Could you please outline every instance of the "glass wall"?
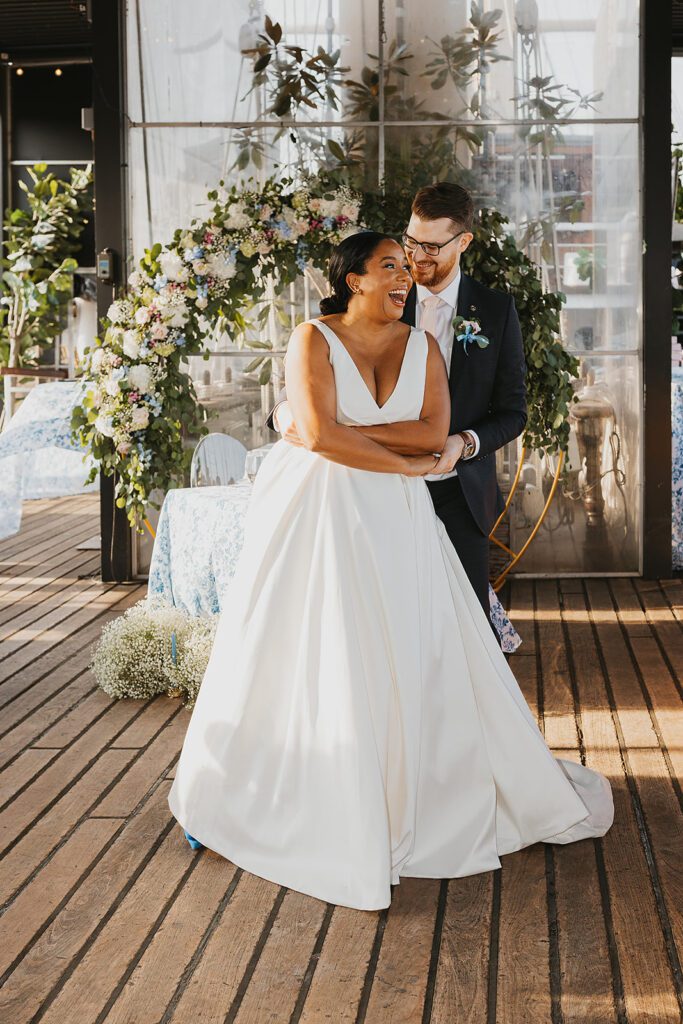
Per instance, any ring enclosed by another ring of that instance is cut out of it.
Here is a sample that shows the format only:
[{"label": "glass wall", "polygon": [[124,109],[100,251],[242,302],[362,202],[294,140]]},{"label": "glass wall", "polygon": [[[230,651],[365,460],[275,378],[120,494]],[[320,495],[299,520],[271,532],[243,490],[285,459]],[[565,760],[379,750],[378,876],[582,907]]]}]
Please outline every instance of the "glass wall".
[{"label": "glass wall", "polygon": [[[641,412],[639,97],[639,12],[637,0],[522,0],[475,4],[467,0],[364,0],[236,0],[226,5],[207,0],[129,0],[127,23],[129,148],[129,254],[131,258],[202,213],[206,191],[217,183],[334,165],[342,159],[357,186],[447,177],[470,187],[480,205],[495,206],[510,217],[510,230],[538,264],[546,287],[566,295],[561,324],[564,343],[582,362],[568,466],[544,523],[518,567],[521,572],[637,572],[640,558]],[[327,81],[309,105],[290,106],[284,126],[274,110],[283,94],[283,68],[255,76],[253,52],[268,17],[283,28],[282,43],[329,59]],[[527,539],[551,486],[555,462],[527,454],[506,540],[516,550]],[[218,355],[195,371],[203,388],[226,377]],[[520,448],[516,445],[498,456],[503,487],[515,473]],[[302,288],[291,299],[302,311]]]}]

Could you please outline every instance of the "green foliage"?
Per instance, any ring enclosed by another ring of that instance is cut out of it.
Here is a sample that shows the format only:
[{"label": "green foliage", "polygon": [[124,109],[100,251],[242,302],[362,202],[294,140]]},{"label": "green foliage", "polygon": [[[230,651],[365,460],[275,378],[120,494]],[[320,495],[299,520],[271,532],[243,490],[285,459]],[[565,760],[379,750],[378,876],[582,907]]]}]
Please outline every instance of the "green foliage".
[{"label": "green foliage", "polygon": [[87,215],[92,206],[90,169],[70,169],[70,181],[58,180],[43,164],[37,164],[28,170],[34,187],[19,183],[27,196],[28,209],[7,210],[4,223],[4,242],[5,256],[0,262],[3,269],[0,281],[0,365],[24,365],[36,362],[43,347],[50,343],[62,328],[65,305],[71,293],[71,277],[78,263],[73,257],[80,249],[80,236],[87,222]]}]

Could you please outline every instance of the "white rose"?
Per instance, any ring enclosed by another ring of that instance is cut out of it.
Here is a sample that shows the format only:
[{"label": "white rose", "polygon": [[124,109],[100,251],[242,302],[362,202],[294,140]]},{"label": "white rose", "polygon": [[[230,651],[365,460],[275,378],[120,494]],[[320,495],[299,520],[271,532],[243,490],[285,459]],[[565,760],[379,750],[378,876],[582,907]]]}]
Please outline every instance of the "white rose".
[{"label": "white rose", "polygon": [[186,322],[188,314],[186,307],[181,307],[173,308],[171,317],[167,322],[170,327],[183,327]]},{"label": "white rose", "polygon": [[206,262],[207,264],[207,271],[209,275],[219,280],[229,280],[235,275],[236,271],[235,265],[232,261],[228,260],[221,254],[216,253],[211,255]]},{"label": "white rose", "polygon": [[125,320],[125,311],[121,302],[115,301],[110,306],[107,312],[107,316],[110,321],[115,324]]},{"label": "white rose", "polygon": [[133,429],[145,429],[149,423],[149,413],[147,409],[142,407],[134,407],[132,410],[131,420]]},{"label": "white rose", "polygon": [[100,347],[95,349],[90,358],[90,364],[91,372],[97,374],[101,372],[105,355],[104,349]]},{"label": "white rose", "polygon": [[128,374],[128,381],[132,388],[142,393],[148,392],[152,381],[152,374],[150,368],[143,364],[132,366]]},{"label": "white rose", "polygon": [[137,324],[142,325],[146,324],[149,320],[151,316],[151,312],[148,306],[141,306],[136,310],[135,315],[135,320]]},{"label": "white rose", "polygon": [[140,288],[142,286],[143,280],[142,274],[138,271],[133,271],[128,278],[128,283],[131,288],[136,289]]},{"label": "white rose", "polygon": [[140,344],[136,332],[132,330],[128,330],[124,333],[123,348],[123,353],[132,359],[138,358],[139,354]]},{"label": "white rose", "polygon": [[99,415],[95,422],[95,427],[98,432],[104,436],[109,437],[113,437],[114,433],[114,428],[112,418],[107,416]]},{"label": "white rose", "polygon": [[228,208],[225,225],[229,230],[241,230],[247,228],[250,223],[250,217],[244,211],[240,204],[233,204]]},{"label": "white rose", "polygon": [[199,259],[193,261],[192,265],[194,273],[198,275],[205,275],[207,272],[208,266],[205,260]]},{"label": "white rose", "polygon": [[195,305],[200,309],[205,309],[208,304],[208,299],[205,297],[199,297],[196,301]]},{"label": "white rose", "polygon": [[181,258],[177,252],[171,251],[165,251],[159,257],[159,263],[163,273],[169,281],[177,281],[181,280],[181,275],[185,269]]}]

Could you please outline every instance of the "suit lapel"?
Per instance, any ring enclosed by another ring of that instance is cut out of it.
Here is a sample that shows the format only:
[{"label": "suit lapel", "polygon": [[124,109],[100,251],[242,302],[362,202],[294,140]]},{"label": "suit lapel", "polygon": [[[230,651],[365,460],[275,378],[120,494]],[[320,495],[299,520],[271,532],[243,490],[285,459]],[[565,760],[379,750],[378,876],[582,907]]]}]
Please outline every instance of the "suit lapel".
[{"label": "suit lapel", "polygon": [[406,297],[406,301],[401,319],[401,321],[408,324],[413,327],[416,326],[416,313],[417,291],[414,283]]},{"label": "suit lapel", "polygon": [[[467,319],[479,316],[476,307],[472,302],[473,280],[467,275],[462,273],[458,291],[457,314]],[[462,376],[461,372],[465,365],[464,361],[467,357],[461,344],[457,340],[454,330],[453,345],[449,378],[451,392],[452,394],[458,381]]]}]

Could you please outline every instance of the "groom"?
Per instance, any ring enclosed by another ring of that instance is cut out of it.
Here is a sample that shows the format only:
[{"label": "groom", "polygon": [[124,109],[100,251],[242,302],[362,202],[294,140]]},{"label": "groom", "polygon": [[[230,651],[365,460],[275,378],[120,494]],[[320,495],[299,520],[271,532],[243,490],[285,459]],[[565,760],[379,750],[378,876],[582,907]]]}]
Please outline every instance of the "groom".
[{"label": "groom", "polygon": [[[523,432],[527,417],[524,357],[520,327],[513,299],[509,294],[489,289],[460,271],[460,256],[472,242],[473,201],[468,191],[456,184],[441,182],[420,188],[413,201],[410,219],[402,240],[415,284],[408,296],[402,320],[436,336],[448,370],[451,398],[451,424],[447,441],[435,470],[425,478],[437,513],[444,526],[488,618],[489,534],[504,504],[496,477],[495,452]],[[452,322],[457,314],[474,323],[489,343],[484,347],[459,341]],[[280,429],[285,440],[297,431],[287,406],[277,404],[267,422],[271,429]]]}]

